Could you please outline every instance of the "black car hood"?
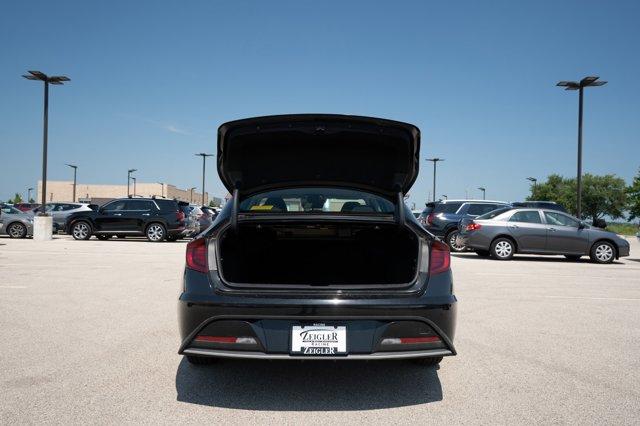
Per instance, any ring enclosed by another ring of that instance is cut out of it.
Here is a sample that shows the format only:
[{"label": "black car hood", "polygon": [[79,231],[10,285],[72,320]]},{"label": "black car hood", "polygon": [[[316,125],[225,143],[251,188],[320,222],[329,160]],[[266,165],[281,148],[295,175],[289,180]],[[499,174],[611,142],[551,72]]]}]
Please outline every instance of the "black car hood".
[{"label": "black car hood", "polygon": [[400,192],[407,193],[417,177],[419,165],[420,130],[411,124],[382,119],[356,116],[323,114],[300,114],[259,117],[233,121],[221,125],[218,131],[218,173],[225,187],[231,192],[237,188],[242,195],[273,188],[292,186],[322,185],[354,187],[389,195]]}]

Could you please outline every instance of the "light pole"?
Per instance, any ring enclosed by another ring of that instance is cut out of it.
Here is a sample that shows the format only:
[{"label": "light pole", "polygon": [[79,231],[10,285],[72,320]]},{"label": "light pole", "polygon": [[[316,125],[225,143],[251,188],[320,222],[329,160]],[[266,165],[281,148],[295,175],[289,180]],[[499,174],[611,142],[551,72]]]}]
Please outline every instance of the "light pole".
[{"label": "light pole", "polygon": [[433,162],[433,200],[435,203],[436,195],[436,170],[437,162],[445,160],[441,158],[428,158],[427,161],[429,161]]},{"label": "light pole", "polygon": [[31,191],[35,188],[30,187],[29,189],[28,187],[28,196],[26,201],[28,202],[26,203],[30,203],[31,197]]},{"label": "light pole", "polygon": [[206,205],[205,204],[205,169],[206,159],[207,157],[211,157],[214,155],[210,154],[203,153],[194,154],[197,156],[201,156],[203,161],[202,170],[202,206]]},{"label": "light pole", "polygon": [[135,177],[131,177],[131,178],[133,181],[133,197],[136,197],[136,184],[137,178]]},{"label": "light pole", "polygon": [[192,187],[189,189],[190,193],[190,203],[193,203],[193,190],[197,188],[196,187]]},{"label": "light pole", "polygon": [[[533,186],[533,190],[535,190],[537,187],[537,178],[531,177],[530,177],[525,178],[531,182],[532,182]],[[532,192],[533,194],[533,191]]]},{"label": "light pole", "polygon": [[130,169],[128,170],[127,185],[127,197],[129,197],[130,193],[130,187],[131,173],[132,173],[138,170],[136,169]]},{"label": "light pole", "polygon": [[482,191],[483,197],[482,199],[485,200],[486,198],[486,188],[482,187],[478,187],[479,190]]},{"label": "light pole", "polygon": [[77,166],[75,165],[69,164],[65,164],[68,166],[74,169],[73,189],[73,195],[72,202],[76,202],[76,186]]},{"label": "light pole", "polygon": [[156,182],[161,185],[161,195],[163,199],[164,197],[164,182]]},{"label": "light pole", "polygon": [[47,165],[48,131],[48,108],[49,88],[49,84],[61,85],[65,82],[71,80],[65,76],[49,76],[39,71],[28,71],[29,75],[23,75],[23,77],[29,80],[38,80],[44,82],[44,105],[43,128],[43,150],[42,173],[42,192],[41,196],[42,204],[39,215],[46,216],[46,201]]},{"label": "light pole", "polygon": [[446,200],[448,200],[448,196],[446,194],[442,194],[442,197]]},{"label": "light pole", "polygon": [[600,78],[596,76],[588,76],[578,82],[574,81],[559,81],[556,86],[565,87],[565,90],[578,90],[579,92],[578,134],[577,168],[577,195],[576,216],[581,220],[581,203],[582,181],[582,136],[583,114],[583,95],[585,87],[606,85],[607,81],[596,81]]}]

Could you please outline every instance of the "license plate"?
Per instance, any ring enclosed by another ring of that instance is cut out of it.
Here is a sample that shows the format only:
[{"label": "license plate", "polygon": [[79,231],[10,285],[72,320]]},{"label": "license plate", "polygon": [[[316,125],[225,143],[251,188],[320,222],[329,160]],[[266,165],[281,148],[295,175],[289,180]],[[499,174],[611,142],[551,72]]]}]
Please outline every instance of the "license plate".
[{"label": "license plate", "polygon": [[291,353],[297,355],[324,356],[339,355],[343,355],[347,354],[347,349],[346,326],[335,326],[319,324],[313,325],[297,325],[292,327],[291,336]]}]

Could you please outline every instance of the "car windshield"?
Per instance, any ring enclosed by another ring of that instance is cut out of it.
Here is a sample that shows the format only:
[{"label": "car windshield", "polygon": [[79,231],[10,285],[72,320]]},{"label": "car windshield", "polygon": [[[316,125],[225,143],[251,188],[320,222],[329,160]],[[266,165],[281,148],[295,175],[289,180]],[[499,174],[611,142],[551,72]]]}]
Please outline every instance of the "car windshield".
[{"label": "car windshield", "polygon": [[270,191],[253,195],[242,201],[239,207],[240,212],[265,213],[320,213],[361,214],[365,213],[394,214],[395,207],[392,202],[380,196],[361,191],[347,189],[318,187],[320,188],[294,188]]},{"label": "car windshield", "polygon": [[483,220],[493,219],[495,217],[512,209],[511,207],[502,207],[504,208],[500,208],[496,209],[477,217],[476,219]]},{"label": "car windshield", "polygon": [[12,206],[6,205],[2,205],[1,209],[2,211],[2,213],[9,214],[23,214],[23,212],[16,208]]}]

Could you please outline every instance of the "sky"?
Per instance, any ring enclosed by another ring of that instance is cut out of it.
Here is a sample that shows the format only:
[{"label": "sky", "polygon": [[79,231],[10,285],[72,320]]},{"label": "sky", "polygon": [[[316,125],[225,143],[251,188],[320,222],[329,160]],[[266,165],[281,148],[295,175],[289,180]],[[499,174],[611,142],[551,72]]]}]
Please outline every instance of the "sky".
[{"label": "sky", "polygon": [[[640,1],[465,1],[447,2],[243,1],[136,2],[112,1],[4,2],[0,16],[0,200],[19,192],[24,195],[41,178],[43,86],[20,76],[30,69],[71,77],[71,83],[50,88],[48,176],[50,180],[72,180],[72,171],[65,163],[77,164],[79,183],[126,184],[127,169],[136,167],[138,182],[168,182],[183,188],[201,185],[201,158],[193,155],[200,152],[216,153],[216,128],[225,121],[254,116],[290,113],[344,113],[388,118],[416,124],[422,131],[421,158],[439,156],[437,197],[447,193],[449,198],[480,197],[479,185],[485,187],[487,198],[510,201],[523,199],[529,193],[529,175],[542,180],[551,173],[575,176],[578,93],[562,91],[554,83],[595,74],[608,82],[607,86],[588,89],[585,94],[583,172],[621,176],[629,183],[640,167],[640,24]],[[424,160],[408,201],[420,208],[432,190],[432,165]],[[212,158],[208,160],[207,191],[220,197],[225,194]]]}]

